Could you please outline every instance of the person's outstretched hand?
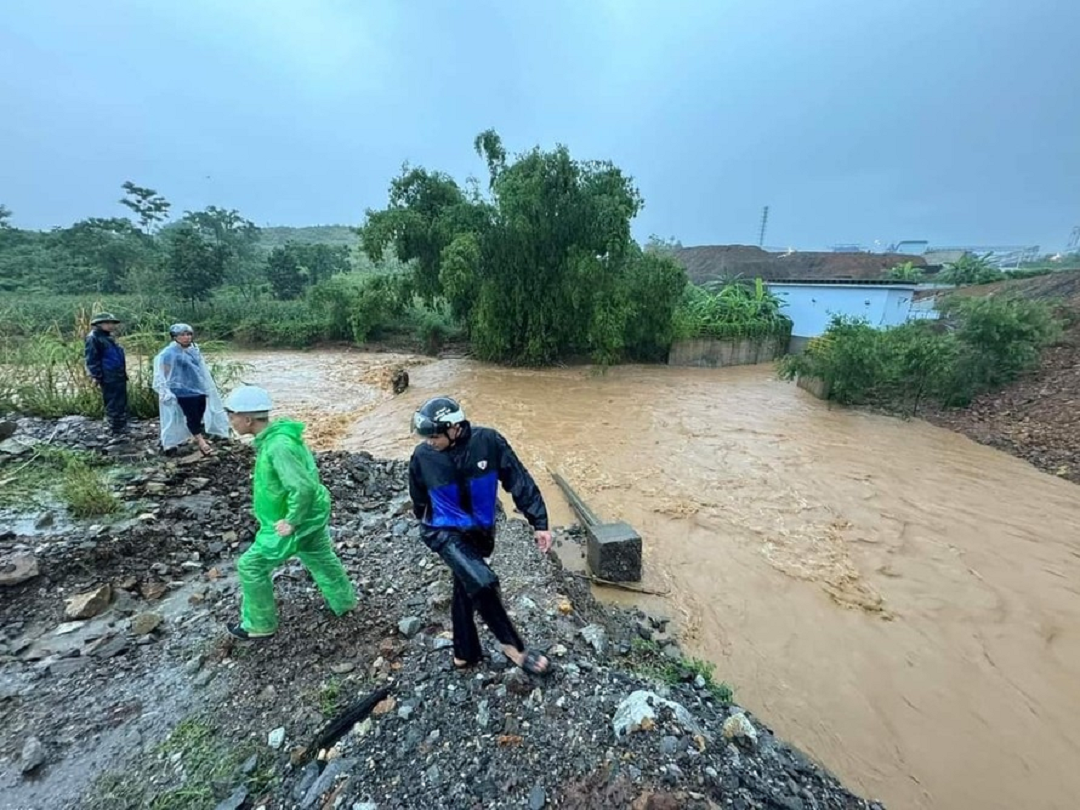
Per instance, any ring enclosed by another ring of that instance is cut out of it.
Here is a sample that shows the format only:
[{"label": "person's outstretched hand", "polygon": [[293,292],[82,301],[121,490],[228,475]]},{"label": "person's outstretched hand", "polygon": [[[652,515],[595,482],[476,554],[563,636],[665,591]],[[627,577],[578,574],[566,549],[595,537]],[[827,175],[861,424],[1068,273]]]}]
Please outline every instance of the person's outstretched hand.
[{"label": "person's outstretched hand", "polygon": [[280,520],[275,525],[275,532],[281,537],[288,537],[294,532],[294,528],[290,523],[285,520]]},{"label": "person's outstretched hand", "polygon": [[545,554],[549,552],[552,546],[552,533],[548,530],[535,530],[535,540],[540,551]]}]

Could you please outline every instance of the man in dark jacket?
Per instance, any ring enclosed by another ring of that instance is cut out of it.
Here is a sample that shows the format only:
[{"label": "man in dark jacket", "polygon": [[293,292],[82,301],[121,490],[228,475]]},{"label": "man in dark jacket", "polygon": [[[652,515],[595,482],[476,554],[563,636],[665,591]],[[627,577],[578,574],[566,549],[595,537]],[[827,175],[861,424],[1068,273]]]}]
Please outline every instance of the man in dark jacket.
[{"label": "man in dark jacket", "polygon": [[124,350],[117,342],[112,333],[121,321],[109,313],[102,313],[94,316],[91,322],[92,330],[85,339],[85,364],[87,372],[101,390],[103,398],[106,418],[113,434],[121,434],[127,430],[128,412],[126,358]]},{"label": "man in dark jacket", "polygon": [[513,662],[531,675],[547,675],[551,667],[548,659],[537,651],[527,650],[505,610],[499,592],[499,579],[484,559],[493,553],[499,483],[512,495],[515,504],[533,528],[539,550],[547,554],[552,542],[544,500],[534,481],[504,437],[494,429],[471,426],[457,402],[449,397],[437,397],[426,402],[413,416],[413,430],[426,440],[415,448],[410,461],[409,482],[414,514],[422,522],[424,543],[441,558],[453,573],[454,588],[452,612],[455,667],[466,668],[479,663],[482,651],[473,615],[477,610]]}]

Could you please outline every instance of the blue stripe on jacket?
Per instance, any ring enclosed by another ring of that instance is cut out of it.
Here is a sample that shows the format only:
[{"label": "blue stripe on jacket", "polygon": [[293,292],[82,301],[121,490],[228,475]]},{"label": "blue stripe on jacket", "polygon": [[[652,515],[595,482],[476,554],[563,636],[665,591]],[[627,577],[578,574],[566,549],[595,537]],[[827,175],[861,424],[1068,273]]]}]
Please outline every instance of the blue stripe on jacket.
[{"label": "blue stripe on jacket", "polygon": [[469,480],[472,508],[472,514],[468,515],[462,510],[457,482],[430,489],[431,512],[424,524],[434,528],[447,528],[470,529],[474,528],[489,529],[495,525],[498,484],[498,475],[495,470]]}]

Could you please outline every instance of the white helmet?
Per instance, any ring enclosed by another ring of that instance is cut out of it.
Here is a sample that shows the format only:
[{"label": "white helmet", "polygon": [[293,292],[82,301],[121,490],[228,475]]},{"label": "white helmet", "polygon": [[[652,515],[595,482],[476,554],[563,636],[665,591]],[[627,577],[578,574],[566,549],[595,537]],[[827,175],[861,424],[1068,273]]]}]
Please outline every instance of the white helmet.
[{"label": "white helmet", "polygon": [[226,411],[243,414],[258,413],[267,413],[274,407],[270,396],[266,390],[256,386],[244,385],[233,390],[228,396],[223,404]]}]

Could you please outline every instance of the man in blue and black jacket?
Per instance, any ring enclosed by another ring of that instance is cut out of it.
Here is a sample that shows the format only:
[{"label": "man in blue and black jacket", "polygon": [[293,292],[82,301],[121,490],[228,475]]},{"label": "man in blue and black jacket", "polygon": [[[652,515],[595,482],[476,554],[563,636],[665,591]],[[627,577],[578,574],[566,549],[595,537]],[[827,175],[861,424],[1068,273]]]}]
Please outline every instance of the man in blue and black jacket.
[{"label": "man in blue and black jacket", "polygon": [[112,332],[120,323],[119,319],[108,313],[94,315],[91,321],[92,330],[85,339],[85,365],[87,372],[102,391],[106,418],[113,434],[121,434],[127,430],[128,409],[126,358],[124,350],[115,339]]},{"label": "man in blue and black jacket", "polygon": [[504,437],[494,429],[470,425],[458,403],[449,397],[437,397],[426,402],[413,416],[413,430],[426,440],[415,448],[410,461],[409,482],[414,514],[421,521],[423,541],[453,571],[454,583],[452,614],[454,663],[460,670],[479,663],[482,651],[473,615],[478,610],[511,661],[533,675],[546,675],[551,667],[547,657],[534,650],[527,650],[505,610],[499,592],[499,579],[484,559],[493,553],[499,484],[511,494],[515,504],[533,528],[540,552],[548,553],[552,542],[544,500],[535,482]]}]

